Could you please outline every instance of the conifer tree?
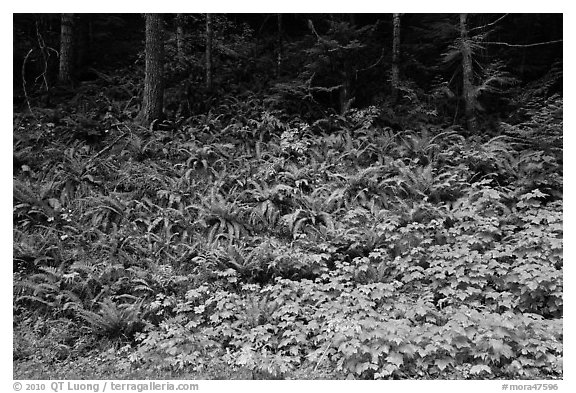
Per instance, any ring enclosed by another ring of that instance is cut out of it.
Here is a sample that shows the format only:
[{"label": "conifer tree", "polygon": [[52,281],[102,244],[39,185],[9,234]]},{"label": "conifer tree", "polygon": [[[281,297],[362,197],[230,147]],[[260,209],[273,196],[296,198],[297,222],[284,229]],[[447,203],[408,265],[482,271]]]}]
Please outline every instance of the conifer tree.
[{"label": "conifer tree", "polygon": [[144,93],[142,106],[140,114],[140,123],[145,126],[149,126],[153,121],[161,118],[163,109],[163,53],[164,49],[163,36],[162,19],[160,14],[146,14],[145,18],[146,28],[145,32],[146,36],[145,53],[145,70]]},{"label": "conifer tree", "polygon": [[60,51],[58,79],[59,83],[65,85],[71,84],[72,78],[74,59],[73,45],[74,39],[73,28],[74,30],[74,14],[62,14],[61,17]]}]

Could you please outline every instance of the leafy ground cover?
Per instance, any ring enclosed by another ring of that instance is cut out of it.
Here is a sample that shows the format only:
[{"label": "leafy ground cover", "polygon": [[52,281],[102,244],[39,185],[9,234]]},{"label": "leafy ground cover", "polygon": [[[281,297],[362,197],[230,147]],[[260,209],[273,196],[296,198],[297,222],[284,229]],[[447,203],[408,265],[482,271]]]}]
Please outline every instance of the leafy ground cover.
[{"label": "leafy ground cover", "polygon": [[14,378],[327,378],[397,379],[562,378],[562,347],[562,97],[532,97],[510,123],[501,123],[497,132],[471,135],[458,127],[446,127],[422,122],[397,130],[384,125],[389,111],[375,106],[309,121],[284,112],[257,95],[222,98],[209,112],[144,129],[131,122],[133,107],[109,91],[130,84],[123,80],[99,80],[83,86],[69,103],[14,114]]}]

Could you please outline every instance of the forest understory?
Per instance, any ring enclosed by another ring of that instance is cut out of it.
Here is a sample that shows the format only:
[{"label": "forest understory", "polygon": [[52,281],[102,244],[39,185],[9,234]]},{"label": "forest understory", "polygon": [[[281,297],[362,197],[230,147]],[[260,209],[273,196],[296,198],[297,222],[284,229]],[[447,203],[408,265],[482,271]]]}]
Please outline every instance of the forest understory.
[{"label": "forest understory", "polygon": [[[306,64],[315,64],[315,78],[335,72],[322,56],[332,56],[337,45],[325,44],[311,34],[311,40],[285,43],[283,80],[274,73],[275,56],[269,63],[248,65],[249,78],[239,70],[238,59],[222,60],[230,53],[217,46],[213,90],[193,84],[193,98],[177,79],[186,63],[172,58],[166,62],[165,118],[144,126],[139,120],[143,63],[101,71],[92,68],[90,80],[48,90],[30,84],[14,102],[13,189],[14,379],[562,379],[563,350],[563,226],[562,67],[556,63],[536,78],[505,88],[506,112],[478,114],[474,130],[453,102],[407,84],[395,95],[383,93],[370,103],[353,103],[342,111],[329,88],[307,90],[307,78],[289,79],[290,60],[306,52]],[[258,53],[252,33],[237,33],[224,18],[214,20],[217,37],[237,52]],[[331,60],[348,62],[360,49],[339,36],[336,27],[324,34],[317,23],[313,33],[331,35],[344,54]],[[167,40],[166,52],[176,51],[176,42]]]}]

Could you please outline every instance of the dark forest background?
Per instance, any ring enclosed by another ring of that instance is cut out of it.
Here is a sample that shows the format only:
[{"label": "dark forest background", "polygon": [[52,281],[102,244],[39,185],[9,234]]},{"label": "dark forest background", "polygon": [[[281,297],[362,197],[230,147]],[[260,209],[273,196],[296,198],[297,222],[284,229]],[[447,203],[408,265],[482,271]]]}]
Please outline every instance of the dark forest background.
[{"label": "dark forest background", "polygon": [[563,15],[553,14],[13,14],[13,86],[14,378],[204,378],[551,379],[562,378]]},{"label": "dark forest background", "polygon": [[[287,14],[282,16],[279,33],[277,15],[253,14],[230,14],[216,17],[214,28],[217,34],[214,46],[214,96],[223,92],[259,93],[284,91],[288,96],[302,94],[309,77],[315,75],[309,88],[314,94],[307,100],[318,101],[324,106],[338,110],[337,87],[343,78],[339,73],[346,72],[354,107],[362,108],[390,97],[390,71],[392,63],[392,16],[375,14],[333,15],[311,14]],[[488,118],[497,118],[511,112],[509,96],[516,90],[543,77],[553,69],[561,71],[562,55],[562,39],[562,16],[558,14],[509,14],[500,22],[492,25],[502,14],[470,15],[471,39],[474,43],[474,69],[478,85],[487,81],[490,86],[482,91],[478,100]],[[458,15],[426,14],[407,14],[402,16],[399,66],[407,94],[440,98],[441,114],[451,119],[461,120],[464,105],[458,105],[462,90],[454,45],[459,36]],[[78,84],[98,78],[97,72],[130,72],[133,77],[143,79],[144,19],[140,14],[79,14],[74,17],[74,82]],[[23,102],[22,71],[26,72],[30,90],[34,90],[33,84],[46,83],[53,88],[58,74],[58,54],[61,32],[59,15],[14,14],[14,78],[15,102]],[[165,68],[168,107],[181,97],[173,97],[185,89],[192,90],[186,98],[199,107],[204,100],[205,17],[201,14],[184,16],[182,21],[184,46],[178,58],[177,16],[165,14],[163,18],[166,37]],[[22,67],[27,51],[36,48],[28,57],[26,67]],[[283,65],[278,69],[278,55],[281,51]],[[557,81],[556,92],[561,92],[561,83]]]}]

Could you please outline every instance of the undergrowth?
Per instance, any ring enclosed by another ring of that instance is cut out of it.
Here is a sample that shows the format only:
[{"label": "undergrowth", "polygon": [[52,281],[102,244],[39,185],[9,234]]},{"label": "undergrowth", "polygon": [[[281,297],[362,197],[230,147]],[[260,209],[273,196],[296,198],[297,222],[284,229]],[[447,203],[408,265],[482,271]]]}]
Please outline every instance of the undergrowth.
[{"label": "undergrowth", "polygon": [[562,248],[562,123],[556,115],[563,102],[557,95],[543,103],[533,102],[520,121],[502,123],[500,136],[465,136],[456,129],[427,125],[399,131],[378,125],[379,109],[375,107],[308,124],[266,104],[254,95],[241,102],[229,99],[207,114],[165,123],[153,132],[130,123],[131,106],[114,101],[73,113],[66,108],[16,114],[14,130],[14,359],[18,376],[26,377],[25,365],[83,363],[88,354],[97,365],[114,363],[125,375],[206,375],[211,377],[272,378],[453,379],[496,378],[517,379],[562,378],[563,303]]}]

